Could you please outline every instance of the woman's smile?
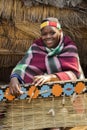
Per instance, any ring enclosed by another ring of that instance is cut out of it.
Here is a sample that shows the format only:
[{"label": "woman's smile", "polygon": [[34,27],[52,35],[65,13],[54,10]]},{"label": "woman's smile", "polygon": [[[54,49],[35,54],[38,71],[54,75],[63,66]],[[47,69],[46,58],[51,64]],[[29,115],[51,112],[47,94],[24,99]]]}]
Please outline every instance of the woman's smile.
[{"label": "woman's smile", "polygon": [[52,39],[48,39],[44,41],[47,43],[45,44],[49,44],[47,45],[52,44],[53,44],[54,41]]}]

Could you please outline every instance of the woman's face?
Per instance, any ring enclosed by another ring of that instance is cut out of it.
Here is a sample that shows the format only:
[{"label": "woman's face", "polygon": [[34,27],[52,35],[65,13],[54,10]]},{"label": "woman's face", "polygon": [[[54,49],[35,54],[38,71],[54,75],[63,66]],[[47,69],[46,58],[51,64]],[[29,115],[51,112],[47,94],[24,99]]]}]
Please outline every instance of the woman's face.
[{"label": "woman's face", "polygon": [[44,43],[48,48],[54,48],[58,45],[60,38],[61,31],[59,30],[55,27],[49,26],[44,27],[41,31],[41,36]]}]

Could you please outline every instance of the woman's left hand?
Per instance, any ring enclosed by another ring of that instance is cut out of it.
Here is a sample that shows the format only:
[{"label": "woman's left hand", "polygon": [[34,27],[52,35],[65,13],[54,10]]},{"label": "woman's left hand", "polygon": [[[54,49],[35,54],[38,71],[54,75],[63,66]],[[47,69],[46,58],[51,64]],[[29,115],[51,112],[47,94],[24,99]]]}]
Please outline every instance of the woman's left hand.
[{"label": "woman's left hand", "polygon": [[48,75],[42,75],[34,76],[33,84],[36,86],[40,86],[44,84],[45,83],[54,81],[58,81],[59,80],[57,76],[54,74],[50,74]]}]

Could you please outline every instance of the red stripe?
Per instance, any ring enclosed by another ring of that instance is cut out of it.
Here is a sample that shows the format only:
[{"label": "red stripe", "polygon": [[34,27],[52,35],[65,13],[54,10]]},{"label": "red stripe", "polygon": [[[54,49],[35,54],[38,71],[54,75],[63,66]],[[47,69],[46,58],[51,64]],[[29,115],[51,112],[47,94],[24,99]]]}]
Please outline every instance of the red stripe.
[{"label": "red stripe", "polygon": [[57,23],[55,22],[49,22],[49,26],[53,26],[57,27]]}]

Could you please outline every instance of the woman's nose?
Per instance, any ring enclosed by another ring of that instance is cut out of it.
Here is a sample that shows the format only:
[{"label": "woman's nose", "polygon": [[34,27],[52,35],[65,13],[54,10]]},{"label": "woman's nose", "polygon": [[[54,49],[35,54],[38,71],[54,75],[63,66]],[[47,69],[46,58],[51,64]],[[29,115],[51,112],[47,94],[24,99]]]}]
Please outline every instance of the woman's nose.
[{"label": "woman's nose", "polygon": [[46,35],[47,38],[50,38],[53,37],[49,34]]}]

